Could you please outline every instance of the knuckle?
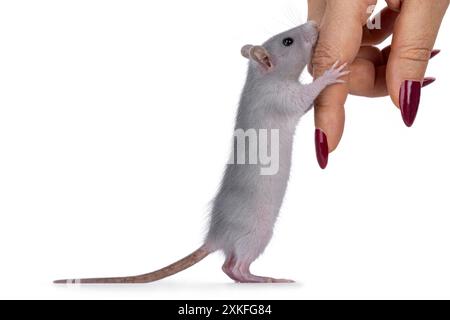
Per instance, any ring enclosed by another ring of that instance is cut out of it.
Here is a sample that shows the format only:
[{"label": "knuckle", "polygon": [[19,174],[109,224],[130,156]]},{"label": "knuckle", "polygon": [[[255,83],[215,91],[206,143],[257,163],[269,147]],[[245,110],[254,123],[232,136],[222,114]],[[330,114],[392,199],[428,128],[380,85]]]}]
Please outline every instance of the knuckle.
[{"label": "knuckle", "polygon": [[323,43],[319,43],[316,48],[315,53],[312,59],[313,69],[316,76],[320,75],[324,73],[331,68],[331,67],[338,59],[339,55],[334,52],[335,50],[328,45]]},{"label": "knuckle", "polygon": [[422,63],[426,63],[429,61],[432,49],[431,48],[423,47],[412,45],[406,45],[399,48],[398,49],[398,54],[397,54],[400,60],[402,60]]}]

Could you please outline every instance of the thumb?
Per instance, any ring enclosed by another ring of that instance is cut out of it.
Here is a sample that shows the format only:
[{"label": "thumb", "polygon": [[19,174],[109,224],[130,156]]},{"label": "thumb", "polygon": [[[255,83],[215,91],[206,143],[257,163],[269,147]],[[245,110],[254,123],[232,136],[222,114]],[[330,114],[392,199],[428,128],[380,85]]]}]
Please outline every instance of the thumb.
[{"label": "thumb", "polygon": [[443,17],[449,4],[449,0],[436,0],[432,1],[412,0],[404,0],[401,7],[401,11],[394,28],[394,32],[389,60],[387,65],[386,76],[388,90],[394,104],[401,109],[401,113],[405,124],[410,128],[413,124],[417,114],[420,102],[421,91],[425,74]]},{"label": "thumb", "polygon": [[[320,35],[312,61],[314,78],[319,77],[338,60],[344,62],[351,64],[357,55],[361,45],[363,30],[362,26],[365,24],[370,14],[370,6],[376,4],[376,0],[351,1],[335,0],[328,0],[327,4],[320,28]],[[324,90],[315,103],[316,145],[316,149],[319,165],[323,168],[327,167],[328,159],[328,154],[334,150],[338,145],[343,134],[345,119],[345,113],[344,106],[349,90],[347,84],[336,84]]]}]

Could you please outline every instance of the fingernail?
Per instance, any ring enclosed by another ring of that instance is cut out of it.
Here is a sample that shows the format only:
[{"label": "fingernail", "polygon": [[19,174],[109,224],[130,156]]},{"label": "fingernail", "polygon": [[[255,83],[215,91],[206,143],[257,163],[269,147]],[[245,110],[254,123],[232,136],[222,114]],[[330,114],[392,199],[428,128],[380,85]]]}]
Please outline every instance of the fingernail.
[{"label": "fingernail", "polygon": [[403,120],[407,127],[411,127],[415,121],[419,106],[420,102],[422,82],[418,81],[407,80],[403,82],[403,83],[400,89],[400,94],[399,98],[400,102],[400,107]]},{"label": "fingernail", "polygon": [[423,88],[431,84],[436,81],[436,78],[432,77],[427,77],[425,78],[424,79],[422,84],[422,88]]},{"label": "fingernail", "polygon": [[441,50],[437,49],[433,50],[432,50],[430,58],[431,59],[433,58],[441,52]]},{"label": "fingernail", "polygon": [[327,137],[325,133],[320,129],[316,129],[315,133],[315,137],[316,153],[318,163],[321,168],[324,169],[327,167],[328,161],[329,151]]}]

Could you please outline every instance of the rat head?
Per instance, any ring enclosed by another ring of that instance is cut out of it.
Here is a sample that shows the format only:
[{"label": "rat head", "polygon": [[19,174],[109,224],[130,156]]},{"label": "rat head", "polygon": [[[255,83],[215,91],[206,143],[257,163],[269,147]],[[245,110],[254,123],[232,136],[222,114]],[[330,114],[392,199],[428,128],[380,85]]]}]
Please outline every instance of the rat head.
[{"label": "rat head", "polygon": [[242,48],[242,55],[251,60],[251,68],[256,68],[262,75],[266,75],[270,74],[283,79],[288,79],[297,80],[305,67],[311,60],[313,49],[316,43],[318,36],[318,28],[315,22],[311,21],[300,26],[277,35],[270,39],[261,46],[257,46],[247,45]]}]

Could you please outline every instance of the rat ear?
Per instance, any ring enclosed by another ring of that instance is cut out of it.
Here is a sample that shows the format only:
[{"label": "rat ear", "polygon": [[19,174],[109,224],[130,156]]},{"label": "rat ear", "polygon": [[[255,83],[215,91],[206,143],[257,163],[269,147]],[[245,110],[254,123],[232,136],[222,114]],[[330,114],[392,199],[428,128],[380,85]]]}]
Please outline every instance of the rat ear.
[{"label": "rat ear", "polygon": [[255,61],[258,62],[261,67],[266,71],[268,71],[273,68],[273,63],[269,53],[264,47],[260,46],[255,46],[251,48],[250,53],[250,58]]},{"label": "rat ear", "polygon": [[250,53],[251,49],[255,46],[251,45],[246,45],[242,47],[241,52],[242,56],[248,59],[250,59]]}]

